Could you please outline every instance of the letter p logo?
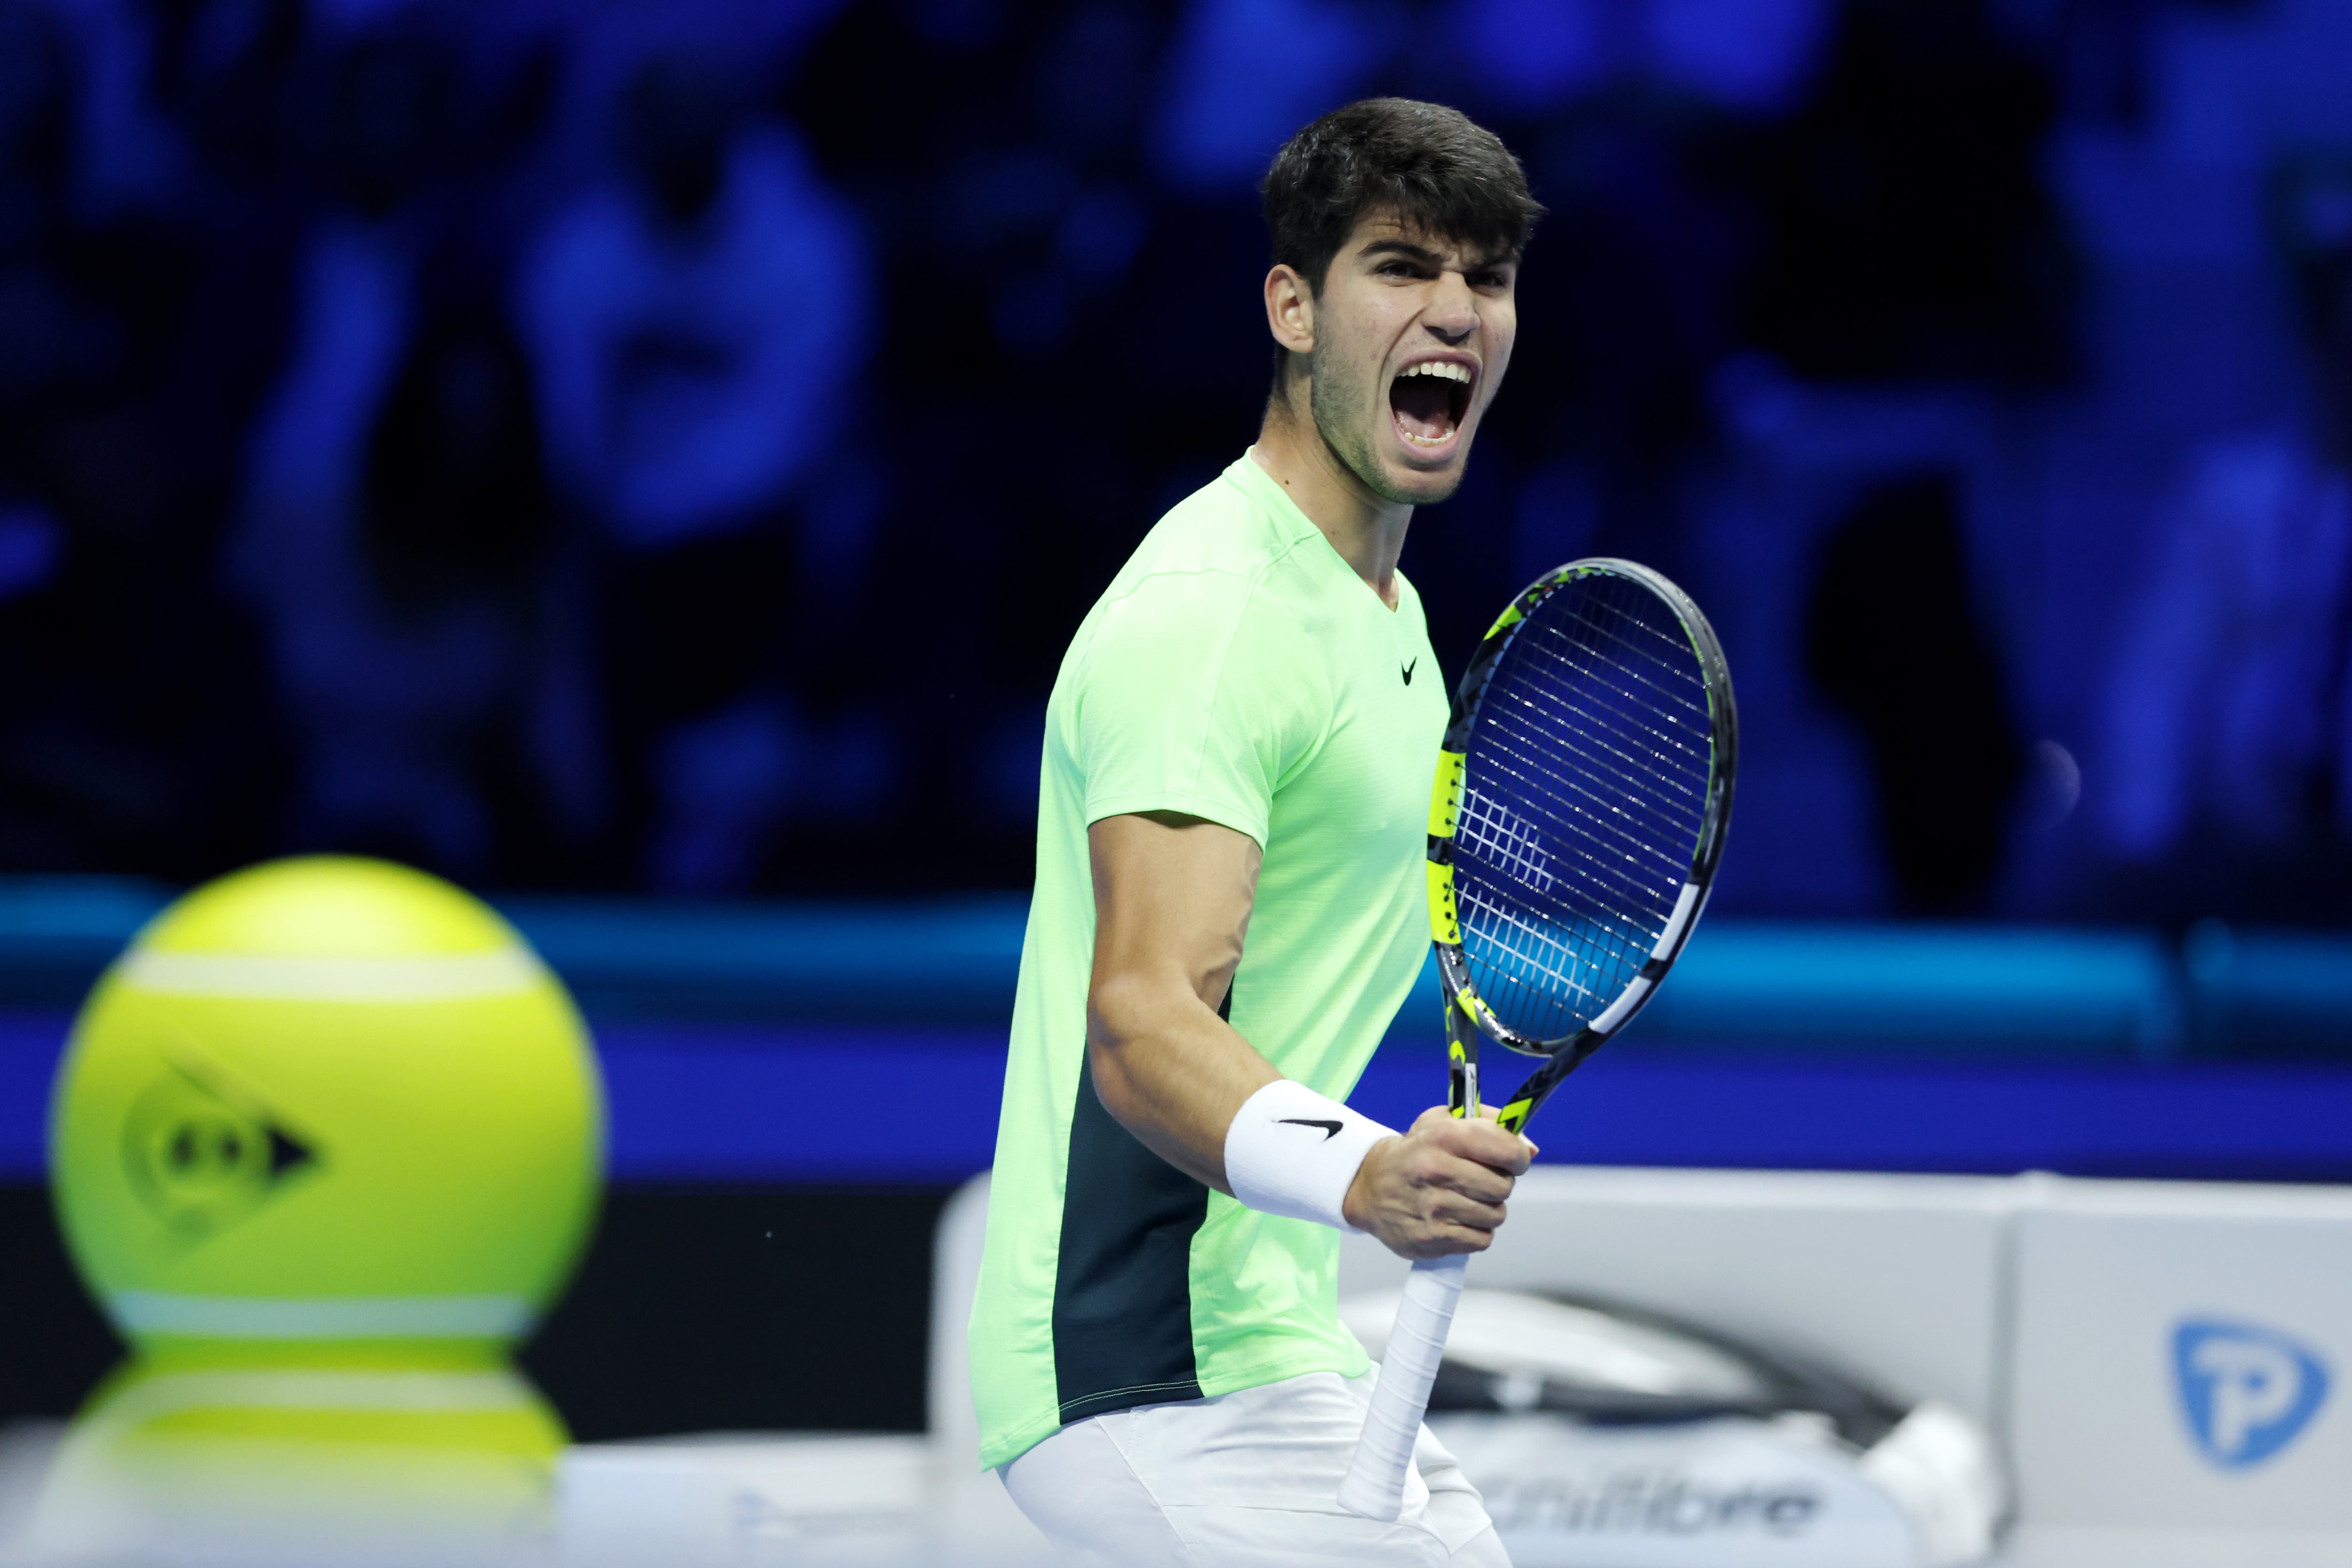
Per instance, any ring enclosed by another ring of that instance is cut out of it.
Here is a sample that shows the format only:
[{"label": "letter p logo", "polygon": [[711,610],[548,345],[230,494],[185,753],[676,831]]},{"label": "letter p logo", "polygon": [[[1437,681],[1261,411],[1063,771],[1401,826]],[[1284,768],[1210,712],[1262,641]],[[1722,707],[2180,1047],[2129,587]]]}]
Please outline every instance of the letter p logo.
[{"label": "letter p logo", "polygon": [[2282,1332],[2246,1322],[2189,1319],[2175,1326],[2173,1345],[2177,1386],[2190,1433],[2206,1458],[2221,1468],[2249,1468],[2277,1454],[2297,1436],[2324,1403],[2328,1388],[2328,1369],[2314,1351]]}]

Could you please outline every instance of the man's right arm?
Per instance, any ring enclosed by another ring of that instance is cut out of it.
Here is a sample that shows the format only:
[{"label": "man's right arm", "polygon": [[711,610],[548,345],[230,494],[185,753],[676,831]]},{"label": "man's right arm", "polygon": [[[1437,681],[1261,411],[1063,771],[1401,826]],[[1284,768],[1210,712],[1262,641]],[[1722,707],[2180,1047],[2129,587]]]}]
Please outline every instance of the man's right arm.
[{"label": "man's right arm", "polygon": [[[1258,866],[1258,846],[1245,835],[1202,818],[1155,813],[1106,817],[1088,829],[1097,923],[1087,1017],[1091,1077],[1106,1110],[1138,1140],[1184,1172],[1231,1195],[1224,1158],[1236,1115],[1280,1074],[1216,1013],[1243,951]],[[1370,1143],[1345,1190],[1341,1211],[1347,1224],[1372,1234],[1399,1255],[1416,1259],[1479,1251],[1490,1245],[1516,1177],[1527,1169],[1534,1146],[1487,1120],[1460,1121],[1440,1108],[1423,1113],[1407,1133]]]}]

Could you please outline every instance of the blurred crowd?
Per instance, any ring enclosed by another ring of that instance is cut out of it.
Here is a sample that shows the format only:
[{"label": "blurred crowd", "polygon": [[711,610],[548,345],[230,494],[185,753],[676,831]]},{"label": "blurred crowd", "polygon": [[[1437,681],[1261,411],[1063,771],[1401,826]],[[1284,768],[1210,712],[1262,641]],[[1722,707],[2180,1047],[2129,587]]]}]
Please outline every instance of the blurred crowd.
[{"label": "blurred crowd", "polygon": [[[1972,430],[2081,388],[2085,268],[2047,173],[2053,127],[2145,115],[2150,0],[0,0],[0,868],[199,877],[270,853],[333,847],[391,855],[482,886],[873,893],[1026,881],[1042,702],[1067,635],[1144,526],[1247,444],[1265,393],[1255,182],[1274,145],[1323,108],[1378,89],[1452,100],[1505,133],[1553,211],[1529,258],[1519,354],[1463,494],[1418,529],[1407,556],[1448,659],[1532,573],[1581,552],[1639,555],[1689,583],[1717,614],[1769,733],[1843,736],[1862,871],[1824,894],[1766,854],[1725,896],[1753,910],[1971,912],[2044,897],[2007,870],[2063,763],[2022,667],[2040,655],[1986,584],[1982,485],[1965,451],[1865,434],[1923,389],[1966,403]],[[1787,572],[1757,574],[1716,543],[1766,447],[1826,417],[1870,450],[1761,522]],[[2210,457],[2188,494],[2293,489],[2278,528],[2343,535],[2333,449]],[[2162,859],[2202,831],[2200,785],[2141,763],[2095,860]],[[2076,728],[2191,760],[2162,706],[2089,703]],[[2175,641],[2124,629],[2114,639],[2130,693],[2181,688]],[[1790,390],[1861,390],[1864,413],[1774,419]],[[2187,523],[2149,603],[2210,581]],[[2344,613],[2295,645],[2342,681]]]},{"label": "blurred crowd", "polygon": [[188,876],[289,847],[371,849],[478,879],[719,889],[755,879],[785,817],[810,805],[868,820],[887,782],[871,660],[853,653],[872,508],[841,499],[875,310],[870,246],[767,100],[765,68],[802,18],[709,14],[703,29],[584,28],[564,12],[401,6],[345,14],[289,0],[49,5],[0,7],[0,612],[12,669],[0,738],[0,853],[16,869],[126,869]]}]

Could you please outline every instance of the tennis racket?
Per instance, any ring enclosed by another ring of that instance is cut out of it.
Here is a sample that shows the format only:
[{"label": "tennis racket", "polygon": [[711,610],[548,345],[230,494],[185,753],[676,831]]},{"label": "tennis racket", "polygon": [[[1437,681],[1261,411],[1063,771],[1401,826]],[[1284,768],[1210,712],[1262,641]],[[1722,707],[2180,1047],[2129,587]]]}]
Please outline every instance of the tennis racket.
[{"label": "tennis racket", "polygon": [[[1500,1125],[1517,1132],[1553,1089],[1636,1014],[1675,963],[1696,921],[1717,865],[1731,806],[1737,748],[1737,717],[1727,669],[1713,631],[1692,601],[1663,575],[1629,562],[1591,558],[1558,568],[1527,588],[1493,625],[1460,683],[1437,763],[1427,849],[1428,905],[1444,998],[1452,1113],[1471,1116],[1480,1108],[1478,1034],[1544,1061],[1499,1110]],[[1465,1256],[1415,1262],[1396,1316],[1360,1441],[1339,1499],[1350,1512],[1385,1521],[1400,1517],[1408,1467],[1465,1275]]]}]

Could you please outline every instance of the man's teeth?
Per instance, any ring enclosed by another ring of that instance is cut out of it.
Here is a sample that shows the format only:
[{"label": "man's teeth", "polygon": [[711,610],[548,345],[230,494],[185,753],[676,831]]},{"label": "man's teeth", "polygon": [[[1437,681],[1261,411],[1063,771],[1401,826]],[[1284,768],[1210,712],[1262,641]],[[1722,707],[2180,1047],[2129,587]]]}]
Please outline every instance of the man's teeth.
[{"label": "man's teeth", "polygon": [[[1398,379],[1424,376],[1468,384],[1473,381],[1473,372],[1466,366],[1449,362],[1425,362],[1406,367]],[[1412,445],[1433,448],[1444,446],[1454,437],[1454,431],[1450,427],[1434,436],[1423,436],[1404,427],[1401,420],[1398,430]]]}]

